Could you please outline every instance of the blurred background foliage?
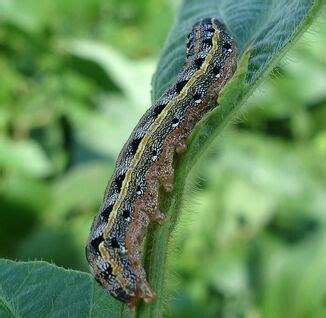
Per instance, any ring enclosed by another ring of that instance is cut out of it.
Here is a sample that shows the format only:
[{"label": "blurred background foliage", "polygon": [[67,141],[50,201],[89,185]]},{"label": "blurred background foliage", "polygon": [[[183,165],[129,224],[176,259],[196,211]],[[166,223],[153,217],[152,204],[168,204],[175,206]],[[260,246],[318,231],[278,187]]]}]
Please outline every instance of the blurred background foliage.
[{"label": "blurred background foliage", "polygon": [[[150,81],[159,53],[174,17],[177,2],[170,0],[108,0],[65,1],[1,0],[0,5],[0,237],[0,257],[23,260],[43,259],[65,267],[88,271],[83,251],[91,221],[97,210],[118,153],[140,116],[150,104]],[[325,234],[326,186],[326,22],[320,18],[274,70],[272,75],[252,96],[237,121],[218,138],[192,175],[192,184],[185,198],[184,211],[171,243],[173,251],[169,258],[170,273],[166,280],[172,296],[167,303],[171,317],[326,317],[326,238]]]}]

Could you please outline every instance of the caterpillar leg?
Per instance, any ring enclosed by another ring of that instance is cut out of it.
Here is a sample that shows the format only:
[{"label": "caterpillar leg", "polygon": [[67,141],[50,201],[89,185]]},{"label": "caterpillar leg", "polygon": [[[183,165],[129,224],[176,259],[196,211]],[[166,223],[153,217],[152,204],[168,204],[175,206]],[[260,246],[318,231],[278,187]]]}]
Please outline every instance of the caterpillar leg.
[{"label": "caterpillar leg", "polygon": [[161,164],[158,165],[155,172],[159,181],[160,184],[167,193],[172,192],[173,190],[174,169],[172,165],[173,162],[174,148],[175,147],[171,146],[166,150],[166,152],[162,154]]},{"label": "caterpillar leg", "polygon": [[165,219],[165,215],[159,211],[159,201],[158,196],[159,180],[152,176],[148,182],[148,186],[144,195],[136,204],[137,208],[147,214],[149,218],[156,222],[161,224],[164,220]]},{"label": "caterpillar leg", "polygon": [[184,139],[180,140],[180,141],[176,143],[175,148],[176,153],[179,154],[180,154],[184,153],[187,149],[186,141]]}]

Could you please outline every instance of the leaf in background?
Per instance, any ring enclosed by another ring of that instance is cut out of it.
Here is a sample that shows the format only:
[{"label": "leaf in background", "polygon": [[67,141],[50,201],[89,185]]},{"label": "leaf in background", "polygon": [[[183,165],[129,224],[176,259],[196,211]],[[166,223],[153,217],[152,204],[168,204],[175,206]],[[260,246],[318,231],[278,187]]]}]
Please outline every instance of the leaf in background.
[{"label": "leaf in background", "polygon": [[[54,220],[57,222],[62,222],[64,218],[67,218],[69,212],[74,210],[86,212],[89,209],[93,209],[102,198],[107,180],[108,177],[111,173],[111,169],[107,165],[96,162],[76,166],[63,176],[53,183],[52,191],[53,203],[47,210],[47,221]],[[89,185],[93,185],[90,188]]]},{"label": "leaf in background", "polygon": [[52,168],[51,164],[43,151],[37,143],[32,140],[26,140],[14,142],[10,142],[2,137],[0,140],[0,165],[4,170],[14,171],[38,178],[39,177],[44,177],[49,175]]},{"label": "leaf in background", "polygon": [[325,306],[326,282],[325,270],[326,266],[326,244],[325,235],[323,232],[316,235],[309,241],[301,244],[295,247],[282,247],[271,244],[263,253],[264,271],[262,274],[262,317],[271,318],[286,317],[293,317],[304,318],[308,317],[315,318],[324,317],[326,313]]},{"label": "leaf in background", "polygon": [[149,107],[150,103],[149,96],[145,93],[144,86],[149,86],[149,79],[153,69],[153,62],[135,62],[123,57],[112,48],[98,43],[84,40],[76,40],[68,45],[68,52],[80,58],[90,60],[102,67],[107,74],[126,95],[128,99],[132,100],[136,109],[139,108],[145,109]]},{"label": "leaf in background", "polygon": [[[239,133],[228,133],[222,140],[214,143],[214,149],[217,154],[213,154],[205,161],[205,165],[198,170],[197,177],[198,183],[203,182],[202,191],[191,193],[186,196],[185,212],[183,216],[174,241],[176,245],[176,251],[181,263],[191,255],[196,263],[196,268],[200,269],[201,257],[195,255],[205,255],[206,262],[211,258],[222,260],[221,251],[231,251],[240,245],[244,250],[251,240],[259,240],[259,233],[264,230],[271,233],[287,243],[293,243],[311,239],[309,238],[326,224],[324,209],[326,205],[326,199],[323,194],[326,190],[325,184],[316,175],[319,165],[314,165],[309,159],[301,155],[302,148],[291,149],[272,140],[243,132]],[[313,159],[318,161],[322,159],[316,153]],[[191,271],[185,263],[183,270]],[[194,213],[187,212],[194,209]],[[312,152],[313,148],[307,151]]]},{"label": "leaf in background", "polygon": [[42,215],[42,226],[31,231],[18,245],[15,251],[11,252],[11,257],[23,260],[36,259],[40,259],[52,262],[58,265],[83,270],[87,270],[84,250],[91,222],[103,196],[108,177],[111,173],[111,168],[107,165],[94,161],[87,164],[81,164],[74,167],[61,177],[54,181],[51,188],[51,200],[48,200]]},{"label": "leaf in background", "polygon": [[39,223],[48,204],[50,196],[49,191],[44,182],[37,179],[27,178],[20,175],[13,175],[9,174],[2,178],[1,177],[0,188],[0,257],[14,256],[16,246],[18,242],[23,242]]}]

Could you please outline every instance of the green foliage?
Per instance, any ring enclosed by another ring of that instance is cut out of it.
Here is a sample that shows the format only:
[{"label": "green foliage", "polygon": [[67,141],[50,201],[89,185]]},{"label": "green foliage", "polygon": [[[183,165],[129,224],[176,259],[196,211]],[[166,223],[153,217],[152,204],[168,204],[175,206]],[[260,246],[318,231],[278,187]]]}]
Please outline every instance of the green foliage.
[{"label": "green foliage", "polygon": [[[139,307],[133,314],[110,297],[98,286],[89,274],[64,270],[44,262],[16,263],[4,260],[0,262],[0,317],[70,316],[83,317],[155,316],[190,317],[236,317],[322,317],[326,315],[322,306],[325,293],[326,244],[323,235],[325,228],[326,157],[325,108],[326,101],[325,24],[319,24],[291,49],[286,60],[278,61],[312,21],[322,6],[320,1],[207,1],[185,1],[164,48],[152,84],[152,96],[154,100],[173,80],[183,64],[185,38],[193,23],[203,16],[216,16],[226,23],[236,40],[241,57],[237,74],[220,97],[221,108],[211,113],[192,136],[187,153],[177,159],[175,193],[164,198],[162,204],[170,219],[162,226],[152,225],[145,248],[146,265],[151,283],[158,297],[152,305]],[[0,257],[24,260],[43,259],[64,267],[87,271],[84,253],[84,246],[91,221],[98,207],[117,154],[144,110],[150,105],[149,84],[155,63],[149,57],[158,52],[172,21],[170,3],[164,0],[120,1],[23,1],[0,1],[0,64],[1,68],[0,107]],[[272,69],[273,77],[254,90]],[[231,120],[236,123],[221,135],[221,131]],[[247,99],[239,120],[233,119]]]},{"label": "green foliage", "polygon": [[24,317],[28,318],[41,317],[99,317],[118,316],[121,305],[117,305],[115,301],[107,297],[95,281],[87,274],[75,271],[62,269],[44,262],[22,262],[18,263],[2,260],[0,263],[0,279],[1,283],[0,296],[0,317]]}]

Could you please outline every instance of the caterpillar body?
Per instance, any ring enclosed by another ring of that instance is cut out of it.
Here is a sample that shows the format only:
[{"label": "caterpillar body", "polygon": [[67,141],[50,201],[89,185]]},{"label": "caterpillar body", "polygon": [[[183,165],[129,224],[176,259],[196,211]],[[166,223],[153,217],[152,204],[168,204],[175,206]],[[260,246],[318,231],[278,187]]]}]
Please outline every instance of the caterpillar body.
[{"label": "caterpillar body", "polygon": [[146,279],[146,274],[142,264],[141,244],[150,220],[160,223],[164,221],[164,215],[159,209],[159,189],[169,192],[173,191],[173,178],[174,170],[172,165],[174,154],[186,151],[186,140],[197,122],[206,114],[217,105],[216,101],[221,89],[232,76],[236,67],[237,52],[234,42],[221,22],[214,18],[205,18],[195,24],[188,36],[186,61],[184,66],[173,85],[168,88],[154,104],[142,117],[118,156],[115,169],[106,189],[103,202],[98,214],[94,218],[86,248],[86,254],[93,276],[112,296],[132,307],[140,299],[150,301],[155,297]]}]

